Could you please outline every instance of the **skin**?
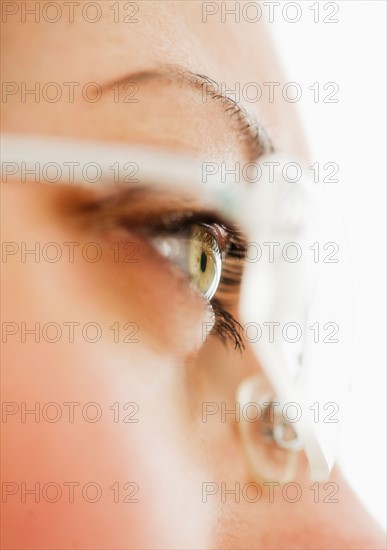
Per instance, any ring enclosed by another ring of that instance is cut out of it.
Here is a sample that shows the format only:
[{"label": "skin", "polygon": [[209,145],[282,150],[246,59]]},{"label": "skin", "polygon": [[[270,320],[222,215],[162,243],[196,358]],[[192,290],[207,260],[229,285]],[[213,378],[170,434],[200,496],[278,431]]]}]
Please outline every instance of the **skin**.
[{"label": "skin", "polygon": [[[19,403],[80,402],[73,422],[23,422],[20,411],[10,414],[2,427],[2,480],[18,484],[2,507],[2,539],[6,548],[245,548],[384,548],[383,537],[337,471],[330,479],[339,486],[338,503],[314,502],[305,459],[301,457],[295,481],[303,488],[303,496],[296,504],[279,497],[270,502],[268,490],[256,504],[228,497],[223,503],[218,493],[202,503],[202,482],[226,483],[228,488],[252,481],[235,419],[230,415],[225,423],[213,415],[205,425],[200,416],[203,401],[225,402],[231,410],[240,380],[261,370],[248,348],[242,356],[212,338],[200,350],[202,322],[211,322],[211,314],[202,298],[185,284],[183,277],[134,233],[123,236],[98,231],[77,219],[74,207],[85,199],[75,186],[22,183],[16,180],[2,184],[2,239],[6,242],[76,242],[82,244],[98,240],[104,253],[101,262],[87,263],[78,255],[73,263],[21,262],[19,253],[9,257],[3,267],[2,320],[28,324],[76,321],[81,325],[95,321],[103,328],[101,340],[93,345],[77,337],[74,344],[63,339],[54,344],[27,337],[23,344],[19,335],[9,337],[2,350],[2,401]],[[100,2],[103,18],[93,26],[82,20],[80,8],[75,9],[75,23],[21,22],[17,15],[3,23],[2,73],[4,82],[61,82],[99,83],[106,88],[129,75],[174,64],[232,86],[236,83],[284,81],[264,26],[213,17],[202,23],[201,2],[139,2],[138,24],[115,23],[107,2]],[[2,131],[150,145],[214,160],[247,159],[248,154],[222,104],[203,101],[200,92],[172,77],[160,76],[140,82],[138,104],[114,103],[110,94],[95,103],[88,103],[77,93],[73,102],[21,101],[21,94],[10,95],[2,109]],[[262,101],[249,105],[277,148],[306,159],[307,152],[294,104]],[[21,482],[31,487],[36,481],[62,483],[72,481],[79,483],[73,503],[65,496],[56,503],[21,499]],[[115,262],[110,247],[119,237],[140,243],[140,262],[127,265]],[[138,344],[114,342],[110,328],[116,321],[122,326],[130,320],[140,327]],[[85,422],[79,411],[84,403],[97,402],[104,413],[98,423]],[[101,501],[92,504],[81,497],[81,488],[91,480],[103,488]],[[126,402],[138,404],[137,423],[123,423]],[[123,489],[128,481],[138,485],[138,502],[123,502],[136,485]],[[113,421],[112,403],[120,403],[120,421]],[[112,484],[120,485],[119,502],[114,502]]]}]

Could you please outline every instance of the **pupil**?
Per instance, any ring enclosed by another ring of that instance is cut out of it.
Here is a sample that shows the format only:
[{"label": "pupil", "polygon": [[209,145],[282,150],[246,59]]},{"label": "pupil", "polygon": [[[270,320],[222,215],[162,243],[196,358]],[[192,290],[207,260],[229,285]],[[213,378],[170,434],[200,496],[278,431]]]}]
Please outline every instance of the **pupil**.
[{"label": "pupil", "polygon": [[200,264],[200,268],[203,274],[206,270],[207,264],[207,257],[205,253],[203,252],[201,253]]}]

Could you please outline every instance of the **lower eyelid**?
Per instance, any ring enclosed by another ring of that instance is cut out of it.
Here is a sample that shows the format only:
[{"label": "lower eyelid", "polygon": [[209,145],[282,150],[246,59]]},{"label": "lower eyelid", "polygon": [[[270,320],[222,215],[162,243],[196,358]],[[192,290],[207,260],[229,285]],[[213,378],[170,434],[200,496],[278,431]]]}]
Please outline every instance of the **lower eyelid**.
[{"label": "lower eyelid", "polygon": [[[190,308],[199,306],[207,311],[207,320],[200,330],[208,336],[209,332],[209,323],[213,324],[214,334],[225,344],[230,343],[233,349],[244,350],[244,345],[241,336],[241,326],[229,311],[229,305],[234,310],[238,297],[238,290],[237,281],[234,280],[235,285],[228,285],[226,289],[224,283],[219,288],[219,298],[216,293],[210,302],[203,296],[199,290],[190,283],[187,274],[156,250],[147,237],[137,234],[133,231],[119,228],[109,231],[107,237],[110,243],[108,247],[112,255],[113,261],[126,264],[126,269],[130,268],[128,277],[133,269],[129,264],[134,263],[143,264],[138,266],[146,271],[142,280],[144,294],[150,290],[144,284],[147,272],[152,273],[151,286],[156,285],[161,290],[166,302],[171,306],[174,302],[178,301],[187,315]],[[135,250],[139,257],[128,256],[128,248],[132,254]],[[199,344],[204,343],[202,336]]]},{"label": "lower eyelid", "polygon": [[[158,252],[152,243],[149,237],[139,234],[131,230],[115,228],[108,231],[103,238],[105,247],[112,263],[117,264],[121,264],[122,269],[127,269],[127,275],[130,276],[136,270],[140,271],[146,268],[151,275],[150,280],[151,286],[157,286],[160,291],[164,285],[160,282],[161,278],[166,284],[163,290],[163,294],[170,292],[169,298],[172,302],[174,298],[173,294],[176,294],[180,302],[184,294],[184,299],[190,300],[189,296],[195,296],[195,299],[208,306],[208,302],[190,282],[189,277],[180,268],[176,266],[167,258]],[[144,284],[144,292],[147,292],[147,286]]]},{"label": "lower eyelid", "polygon": [[[92,296],[96,295],[95,305],[102,311],[101,315],[109,315],[114,321],[135,322],[139,327],[139,341],[153,349],[179,357],[184,357],[203,344],[202,336],[204,323],[208,326],[215,324],[214,313],[208,303],[195,291],[189,285],[185,274],[156,252],[146,238],[122,229],[114,229],[104,234],[100,232],[98,236],[98,242],[103,251],[103,262],[86,267],[86,274],[82,277],[93,281],[88,287]],[[132,249],[137,251],[136,257],[132,257]],[[127,258],[128,248],[131,256]],[[97,242],[96,235],[93,240]]]}]

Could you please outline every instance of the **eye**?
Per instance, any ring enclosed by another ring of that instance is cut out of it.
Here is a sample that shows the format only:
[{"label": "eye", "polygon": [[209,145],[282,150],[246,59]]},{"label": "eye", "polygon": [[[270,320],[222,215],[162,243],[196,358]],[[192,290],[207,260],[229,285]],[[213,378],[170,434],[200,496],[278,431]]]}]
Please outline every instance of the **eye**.
[{"label": "eye", "polygon": [[216,292],[221,278],[222,268],[222,253],[219,244],[212,227],[204,224],[191,223],[182,233],[152,237],[151,242],[161,254],[187,274],[189,278],[199,291],[207,300],[211,300]]},{"label": "eye", "polygon": [[86,199],[79,209],[82,219],[87,220],[89,225],[108,231],[115,228],[136,234],[144,238],[155,250],[155,265],[157,265],[157,252],[178,268],[211,306],[216,321],[212,332],[225,344],[231,342],[233,348],[241,351],[244,347],[242,335],[243,328],[231,312],[238,298],[238,291],[242,275],[247,246],[244,236],[237,227],[225,220],[215,210],[207,210],[190,199],[161,192],[151,186],[129,188],[114,188],[102,197],[94,196],[91,200]]}]

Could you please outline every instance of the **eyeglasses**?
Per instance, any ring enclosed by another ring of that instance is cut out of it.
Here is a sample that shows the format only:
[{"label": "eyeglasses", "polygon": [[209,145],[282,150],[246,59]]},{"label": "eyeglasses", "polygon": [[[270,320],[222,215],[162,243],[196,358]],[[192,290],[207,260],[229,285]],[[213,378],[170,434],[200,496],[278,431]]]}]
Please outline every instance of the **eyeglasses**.
[{"label": "eyeglasses", "polygon": [[[323,185],[314,183],[303,166],[283,156],[271,155],[249,165],[237,184],[234,175],[215,163],[204,163],[185,157],[143,147],[127,147],[122,144],[51,139],[22,136],[2,135],[2,182],[15,178],[28,182],[77,183],[81,185],[149,185],[196,199],[239,227],[246,237],[247,250],[239,303],[240,318],[246,339],[263,371],[243,381],[238,390],[236,398],[242,410],[240,422],[241,436],[252,472],[256,478],[285,481],[294,475],[298,453],[303,450],[309,462],[311,480],[320,481],[328,477],[333,466],[349,385],[349,292],[348,261],[344,226]],[[252,172],[260,176],[252,182]]]}]

